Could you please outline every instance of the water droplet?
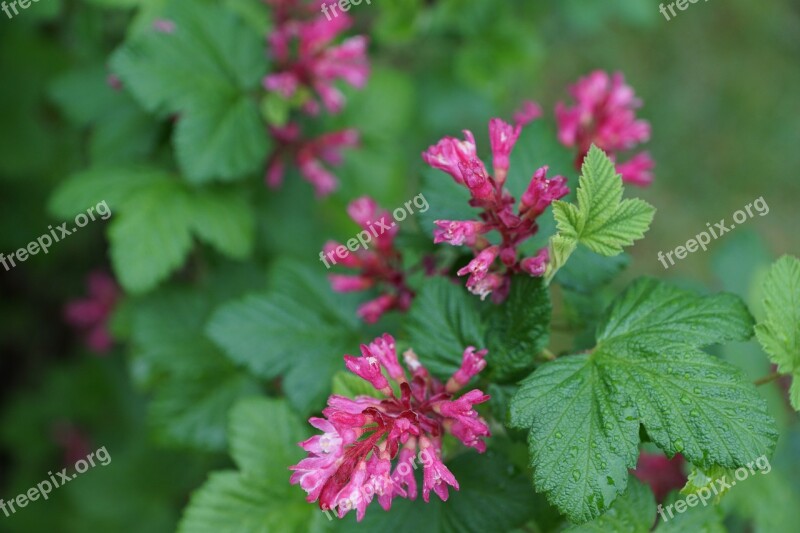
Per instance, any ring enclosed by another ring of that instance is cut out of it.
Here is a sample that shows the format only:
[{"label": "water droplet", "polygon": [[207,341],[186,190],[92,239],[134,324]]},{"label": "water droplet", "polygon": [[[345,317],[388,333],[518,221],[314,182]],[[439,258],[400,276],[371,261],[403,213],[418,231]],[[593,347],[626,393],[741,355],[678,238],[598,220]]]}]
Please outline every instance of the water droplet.
[{"label": "water droplet", "polygon": [[686,395],[682,395],[680,398],[681,403],[686,404],[688,404],[687,405],[692,403],[691,399],[687,396]]},{"label": "water droplet", "polygon": [[581,472],[579,470],[575,469],[574,471],[573,469],[572,476],[573,480],[577,481],[580,480],[581,476]]},{"label": "water droplet", "polygon": [[677,452],[681,452],[684,448],[684,444],[682,440],[680,439],[676,439],[674,443],[674,446]]},{"label": "water droplet", "polygon": [[561,439],[563,436],[561,432],[556,432],[555,435],[556,438]]}]

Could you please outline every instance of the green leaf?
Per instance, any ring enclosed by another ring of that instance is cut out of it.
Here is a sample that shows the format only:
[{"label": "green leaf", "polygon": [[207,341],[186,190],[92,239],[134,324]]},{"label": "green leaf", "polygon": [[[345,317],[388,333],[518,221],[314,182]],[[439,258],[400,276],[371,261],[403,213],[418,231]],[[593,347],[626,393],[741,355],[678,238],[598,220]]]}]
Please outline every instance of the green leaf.
[{"label": "green leaf", "polygon": [[770,269],[763,284],[765,319],[755,327],[757,338],[772,362],[778,366],[778,372],[792,375],[793,379],[790,391],[790,399],[793,407],[800,412],[800,261],[795,257],[786,255],[780,258]]},{"label": "green leaf", "polygon": [[584,161],[577,194],[577,206],[563,201],[553,202],[553,211],[561,237],[581,243],[594,252],[608,256],[619,254],[624,246],[632,245],[634,241],[643,237],[653,218],[655,210],[652,206],[640,199],[630,199],[622,200],[623,187],[621,178],[616,172],[613,164],[603,151],[593,145]]},{"label": "green leaf", "polygon": [[194,189],[155,169],[107,169],[97,168],[75,176],[57,191],[50,202],[50,209],[58,214],[65,215],[76,207],[91,201],[90,205],[97,202],[96,195],[105,194],[114,216],[109,228],[112,264],[119,280],[125,289],[132,292],[144,292],[153,288],[183,264],[192,246],[192,236],[196,235],[213,246],[223,254],[240,259],[249,255],[253,245],[255,224],[252,209],[242,196],[220,188]]},{"label": "green leaf", "polygon": [[606,513],[588,523],[567,529],[572,533],[605,533],[611,531],[618,533],[644,533],[649,532],[653,523],[653,517],[655,513],[655,500],[651,491],[648,487],[633,477],[629,482],[626,490],[614,503]]},{"label": "green leaf", "polygon": [[255,222],[253,210],[244,196],[235,191],[215,188],[194,195],[191,201],[192,220],[191,225],[194,232],[198,237],[229,257],[236,259],[244,259],[251,253],[255,235]]},{"label": "green leaf", "polygon": [[228,180],[237,179],[260,168],[268,150],[268,140],[256,103],[250,95],[266,71],[262,37],[229,10],[215,4],[196,0],[179,0],[170,4],[167,16],[175,22],[175,31],[170,33],[151,31],[139,34],[114,54],[111,66],[143,106],[150,111],[180,113],[173,138],[179,163],[190,182],[201,183],[216,179]]},{"label": "green leaf", "polygon": [[363,379],[349,372],[339,371],[334,374],[332,384],[332,393],[338,395],[350,398],[355,398],[356,396],[363,395],[375,397],[381,395],[371,385]]},{"label": "green leaf", "polygon": [[253,475],[276,487],[280,487],[287,483],[287,467],[298,462],[304,455],[297,443],[307,438],[308,428],[290,409],[286,402],[258,397],[240,400],[231,411],[228,435],[231,455],[240,470]]},{"label": "green leaf", "polygon": [[192,212],[187,193],[178,181],[164,181],[138,191],[126,200],[119,214],[115,213],[108,234],[111,245],[111,259],[117,278],[125,289],[132,292],[144,292],[153,288],[183,263],[192,246],[190,227]]},{"label": "green leaf", "polygon": [[303,533],[307,531],[316,507],[305,502],[302,491],[289,484],[287,467],[299,461],[303,454],[297,443],[305,437],[304,426],[283,401],[259,398],[241,400],[231,411],[230,432],[231,453],[240,470],[214,472],[200,489],[194,493],[178,528],[179,533],[197,533],[227,531],[247,533],[270,533],[278,531]]},{"label": "green leaf", "polygon": [[125,168],[97,166],[75,174],[71,176],[56,188],[48,203],[48,210],[54,215],[63,219],[70,218],[105,199],[111,211],[115,212],[126,199],[142,190],[170,179],[169,175],[161,171],[143,167],[123,167]]},{"label": "green leaf", "polygon": [[226,444],[225,433],[230,407],[240,398],[258,393],[256,382],[232,364],[201,332],[213,305],[206,290],[203,295],[185,290],[162,291],[137,302],[133,311],[133,348],[132,372],[142,388],[154,394],[149,409],[149,421],[159,442],[171,445],[190,446],[205,450],[222,450]]},{"label": "green leaf", "polygon": [[283,387],[289,400],[298,411],[308,413],[322,406],[330,390],[332,376],[336,371],[344,368],[343,355],[357,350],[360,340],[354,302],[332,293],[324,276],[298,264],[283,262],[276,267],[273,277],[276,281],[274,290],[266,294],[248,296],[243,299],[226,304],[216,311],[207,326],[207,333],[235,363],[244,365],[263,379],[284,375]]},{"label": "green leaf", "polygon": [[149,111],[182,112],[200,102],[213,101],[236,92],[242,93],[256,88],[268,68],[264,58],[262,37],[230,11],[214,3],[201,0],[174,0],[164,15],[175,23],[175,31],[171,33],[152,31],[139,34],[125,44],[112,56],[111,66],[140,103]]},{"label": "green leaf", "polygon": [[444,502],[433,496],[427,505],[419,498],[413,501],[397,497],[393,502],[391,511],[386,512],[374,502],[370,505],[362,522],[357,525],[352,512],[338,523],[334,531],[390,531],[394,533],[418,533],[422,531],[434,533],[483,533],[489,531],[508,531],[521,526],[539,513],[544,513],[548,508],[532,491],[524,475],[516,470],[502,455],[490,450],[483,456],[471,451],[446,463],[460,484],[460,491],[450,490],[448,501]]},{"label": "green leaf", "polygon": [[625,488],[628,468],[635,467],[641,424],[652,441],[670,456],[680,452],[694,465],[736,468],[772,451],[776,438],[775,426],[754,386],[733,366],[698,350],[700,346],[727,340],[746,340],[751,334],[752,319],[739,299],[730,295],[699,297],[648,278],[633,283],[612,305],[598,336],[598,344],[590,353],[564,357],[540,367],[522,383],[510,406],[510,425],[530,429],[529,442],[535,485],[574,522],[585,522],[602,514]]},{"label": "green leaf", "polygon": [[236,179],[258,169],[267,155],[268,143],[257,105],[246,96],[221,96],[198,103],[187,109],[186,114],[179,119],[173,139],[179,164],[189,179],[194,182],[201,183],[218,177],[223,180]]},{"label": "green leaf", "polygon": [[525,276],[514,276],[508,298],[503,305],[493,308],[490,317],[486,340],[489,351],[487,358],[493,376],[500,380],[513,376],[521,370],[531,367],[536,357],[548,344],[550,320],[552,308],[548,291],[542,279]]},{"label": "green leaf", "polygon": [[563,288],[585,294],[592,294],[608,283],[618,274],[627,267],[630,262],[630,256],[624,253],[611,257],[603,256],[590,251],[583,247],[577,247],[574,253],[573,261],[566,263],[556,276],[556,280]]},{"label": "green leaf", "polygon": [[685,532],[710,533],[724,533],[728,531],[723,522],[723,509],[707,501],[705,505],[701,505],[702,501],[698,500],[693,507],[687,507],[683,513],[678,513],[673,506],[671,519],[667,508],[679,499],[687,499],[673,492],[659,508],[659,517],[658,524],[655,530],[656,533],[681,533]]},{"label": "green leaf", "polygon": [[470,345],[482,350],[486,346],[485,329],[477,309],[475,298],[471,297],[464,287],[453,283],[446,278],[436,277],[427,280],[415,299],[406,317],[405,328],[409,338],[409,343],[425,366],[437,377],[444,378],[452,374],[460,367],[464,350]]}]

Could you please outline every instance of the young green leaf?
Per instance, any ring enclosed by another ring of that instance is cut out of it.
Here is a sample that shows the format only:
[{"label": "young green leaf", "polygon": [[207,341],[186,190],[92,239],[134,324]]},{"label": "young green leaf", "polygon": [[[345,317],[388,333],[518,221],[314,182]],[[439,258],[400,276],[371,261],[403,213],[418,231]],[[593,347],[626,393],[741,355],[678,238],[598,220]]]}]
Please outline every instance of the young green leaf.
[{"label": "young green leaf", "polygon": [[529,444],[535,484],[574,522],[584,522],[602,514],[627,485],[627,469],[635,466],[641,424],[651,439],[670,456],[680,452],[694,465],[738,467],[772,451],[776,437],[775,425],[755,388],[735,367],[702,351],[698,347],[726,340],[745,340],[751,336],[752,319],[743,304],[731,295],[703,297],[648,279],[636,281],[613,303],[598,336],[598,344],[591,353],[564,357],[542,366],[522,383],[510,406],[510,423],[517,428],[529,428]]},{"label": "young green leaf", "polygon": [[765,319],[757,325],[755,329],[757,338],[772,362],[778,365],[778,372],[792,375],[793,379],[790,391],[790,399],[793,407],[800,412],[800,261],[795,257],[786,255],[782,257],[773,265],[768,273],[763,286],[764,297]]}]

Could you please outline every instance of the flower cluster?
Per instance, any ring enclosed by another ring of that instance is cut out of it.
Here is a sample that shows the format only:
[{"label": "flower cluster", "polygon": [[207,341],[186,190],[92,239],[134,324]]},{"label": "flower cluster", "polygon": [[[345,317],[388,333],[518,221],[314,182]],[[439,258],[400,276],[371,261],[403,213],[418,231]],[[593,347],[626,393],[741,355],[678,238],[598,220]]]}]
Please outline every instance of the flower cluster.
[{"label": "flower cluster", "polygon": [[[646,142],[650,136],[650,126],[647,121],[637,120],[635,110],[643,104],[635,96],[633,89],[626,84],[622,73],[616,73],[610,76],[605,72],[598,70],[581,79],[568,90],[575,101],[575,105],[571,108],[560,102],[556,106],[555,113],[559,131],[558,138],[565,146],[577,148],[576,169],[580,169],[583,160],[592,144],[596,145],[607,153],[612,159],[616,159],[617,153],[631,149],[640,143]],[[655,164],[647,152],[642,152],[623,163],[617,163],[616,168],[624,181],[641,186],[649,185],[653,179],[652,170]]]},{"label": "flower cluster", "polygon": [[[268,38],[271,55],[275,62],[275,70],[264,78],[263,85],[268,92],[279,95],[290,105],[298,108],[308,115],[318,115],[322,106],[330,113],[340,113],[344,104],[344,96],[334,83],[341,80],[356,88],[362,88],[367,81],[369,70],[366,53],[367,39],[364,35],[346,39],[337,45],[332,44],[339,34],[352,26],[352,19],[343,13],[332,21],[328,21],[318,12],[319,2],[304,2],[300,0],[267,0],[273,11],[275,28]],[[359,137],[355,130],[347,129],[308,139],[302,136],[299,123],[295,121],[270,126],[270,132],[275,142],[275,148],[269,158],[264,181],[271,187],[278,187],[282,182],[287,161],[295,164],[304,178],[312,184],[318,197],[329,195],[338,185],[336,177],[321,164],[341,165],[341,148],[357,146]]]},{"label": "flower cluster", "polygon": [[[511,275],[520,271],[533,276],[543,276],[548,258],[548,248],[542,248],[532,257],[518,258],[518,246],[538,231],[536,220],[552,202],[568,194],[565,177],[559,176],[547,179],[547,166],[540,167],[533,175],[516,209],[516,200],[504,187],[509,167],[509,157],[525,123],[536,113],[527,113],[514,127],[498,118],[492,119],[489,124],[494,176],[489,175],[483,163],[477,158],[475,141],[472,132],[464,130],[465,140],[446,137],[421,155],[426,163],[449,174],[458,184],[467,188],[471,194],[470,206],[481,208],[480,221],[436,220],[434,243],[445,242],[455,246],[465,245],[472,248],[475,258],[457,272],[459,276],[469,275],[467,286],[470,291],[484,298],[492,292],[495,303],[502,301],[508,293]],[[493,244],[483,235],[496,230],[500,235],[500,244]],[[499,259],[499,266],[495,268],[495,261]]]},{"label": "flower cluster", "polygon": [[406,277],[402,267],[402,256],[400,250],[396,249],[394,241],[398,228],[388,212],[381,209],[374,200],[368,197],[361,197],[351,202],[348,207],[348,214],[374,241],[372,248],[352,252],[336,241],[329,241],[324,245],[323,254],[333,255],[337,249],[346,251],[337,260],[342,266],[360,270],[357,275],[330,274],[329,279],[334,291],[341,292],[361,291],[373,288],[379,288],[384,292],[380,296],[361,305],[356,313],[367,323],[376,323],[384,313],[393,309],[404,311],[410,307],[415,293],[406,285]]},{"label": "flower cluster", "polygon": [[[465,445],[484,453],[487,444],[481,439],[491,435],[488,426],[472,407],[487,401],[490,397],[475,389],[454,400],[453,395],[485,367],[486,350],[477,351],[471,346],[465,350],[461,367],[444,385],[429,374],[411,349],[402,354],[411,379],[399,363],[394,338],[386,334],[361,347],[361,356],[344,355],[348,370],[370,383],[383,397],[359,396],[354,399],[332,395],[323,411],[324,418],[310,418],[309,423],[323,432],[298,444],[309,454],[292,468],[291,483],[300,485],[307,493],[308,502],[318,501],[321,510],[335,509],[340,518],[352,509],[356,509],[359,522],[363,518],[367,507],[376,497],[383,508],[389,510],[394,497],[416,499],[418,486],[410,466],[418,450],[423,466],[422,498],[428,503],[431,490],[445,501],[449,496],[448,485],[458,490],[458,482],[441,459],[442,438],[445,432],[451,433]],[[393,470],[391,462],[398,459]]]},{"label": "flower cluster", "polygon": [[120,291],[112,276],[102,271],[95,271],[89,274],[87,281],[88,294],[85,298],[73,300],[67,303],[64,309],[64,318],[67,323],[75,328],[82,334],[89,349],[99,354],[103,354],[109,351],[113,344],[113,340],[108,330],[108,321],[120,296]]},{"label": "flower cluster", "polygon": [[324,134],[316,138],[310,139],[301,138],[299,126],[293,122],[284,127],[269,127],[275,142],[275,148],[268,160],[265,181],[270,188],[278,188],[282,183],[287,162],[295,164],[303,178],[313,186],[318,197],[323,197],[331,193],[338,185],[337,179],[322,163],[338,167],[342,162],[341,150],[345,148],[357,146],[359,142],[359,133],[353,129],[347,129],[336,132]]}]

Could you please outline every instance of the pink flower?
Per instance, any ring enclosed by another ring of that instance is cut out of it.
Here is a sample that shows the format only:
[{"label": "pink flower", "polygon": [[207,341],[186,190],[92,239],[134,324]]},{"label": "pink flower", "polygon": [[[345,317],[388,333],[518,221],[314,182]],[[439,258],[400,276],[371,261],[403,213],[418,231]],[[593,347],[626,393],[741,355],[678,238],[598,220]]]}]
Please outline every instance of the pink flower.
[{"label": "pink flower", "polygon": [[641,452],[638,460],[637,467],[631,472],[641,481],[649,485],[653,491],[657,502],[663,501],[670,491],[682,488],[686,483],[687,477],[683,472],[684,458],[679,453],[670,459],[660,454],[653,454]]},{"label": "pink flower", "polygon": [[323,162],[333,166],[341,165],[342,160],[341,151],[345,148],[356,147],[359,142],[359,134],[351,129],[325,134],[314,139],[301,139],[299,126],[293,122],[283,127],[271,127],[270,131],[277,144],[268,160],[265,181],[269,187],[276,188],[282,184],[285,167],[285,161],[289,160],[295,164],[303,177],[313,186],[318,197],[327,196],[337,188],[338,180],[323,164]]},{"label": "pink flower", "polygon": [[64,317],[66,322],[81,332],[89,349],[99,354],[103,354],[109,351],[114,343],[108,331],[108,321],[120,296],[120,291],[112,276],[102,271],[93,271],[87,278],[88,295],[86,298],[73,300],[67,303],[64,309]]},{"label": "pink flower", "polygon": [[[340,80],[356,88],[363,88],[370,73],[366,53],[368,42],[366,36],[357,36],[346,39],[339,45],[331,44],[336,37],[351,26],[352,21],[344,12],[329,21],[320,14],[310,20],[304,20],[307,14],[299,10],[277,8],[275,31],[267,38],[278,69],[264,78],[263,84],[266,90],[279,92],[284,98],[291,98],[303,86],[315,93],[329,112],[334,113],[341,111],[345,98],[334,83]],[[307,113],[316,114],[319,109],[318,103],[309,97],[303,105]]]},{"label": "pink flower", "polygon": [[476,146],[473,134],[468,130],[464,130],[465,140],[460,140],[450,137],[445,137],[422,154],[423,160],[432,167],[442,170],[450,175],[458,184],[464,184],[462,168],[478,171],[479,175],[487,175],[482,163],[477,159]]},{"label": "pink flower", "polygon": [[460,221],[436,220],[434,223],[440,228],[434,230],[434,244],[445,242],[457,246],[464,244],[471,246],[475,244],[477,236],[484,231],[484,224],[474,221]]},{"label": "pink flower", "polygon": [[622,177],[623,181],[641,186],[647,186],[651,184],[653,180],[653,175],[652,171],[655,165],[648,152],[642,152],[625,162],[616,164],[616,170]]},{"label": "pink flower", "polygon": [[[447,172],[459,184],[468,188],[471,194],[470,206],[480,208],[480,221],[435,220],[434,244],[446,242],[453,245],[465,245],[471,247],[475,258],[457,272],[458,276],[469,275],[466,285],[470,291],[484,299],[491,293],[494,303],[501,303],[509,293],[511,278],[518,273],[529,273],[530,260],[524,266],[518,256],[519,246],[538,231],[536,220],[553,201],[568,194],[566,179],[560,176],[546,179],[546,165],[535,172],[521,200],[519,209],[515,211],[516,199],[503,187],[510,163],[510,156],[526,120],[537,114],[535,104],[531,102],[526,105],[527,115],[518,118],[517,124],[513,126],[499,119],[492,119],[488,127],[492,147],[494,176],[487,175],[485,167],[476,156],[476,148],[472,132],[465,131],[465,142],[446,137],[423,153],[422,157],[430,166]],[[499,234],[499,239],[491,240],[483,235],[495,231]]]},{"label": "pink flower", "polygon": [[429,494],[432,489],[443,501],[447,501],[449,494],[447,484],[459,491],[459,486],[454,476],[441,461],[437,452],[440,452],[441,445],[435,446],[430,440],[425,437],[421,437],[420,442],[420,446],[422,453],[426,453],[431,457],[430,464],[424,466],[423,475],[423,499],[426,503],[429,502]]},{"label": "pink flower", "polygon": [[[484,439],[491,435],[488,426],[475,410],[473,406],[488,401],[489,397],[476,389],[454,400],[452,392],[430,375],[411,349],[404,354],[406,364],[412,375],[411,381],[406,381],[406,373],[399,364],[394,339],[387,334],[362,347],[362,358],[345,355],[346,367],[372,384],[381,393],[382,398],[360,396],[355,399],[331,396],[323,413],[326,419],[310,418],[310,424],[324,432],[299,444],[309,455],[291,468],[290,483],[299,485],[308,493],[307,501],[317,501],[324,511],[334,509],[340,518],[354,508],[358,522],[364,517],[368,505],[376,498],[385,510],[389,510],[394,497],[417,499],[417,484],[413,470],[417,468],[417,461],[423,464],[423,499],[428,503],[431,491],[445,501],[449,497],[448,486],[458,490],[458,481],[441,460],[443,434],[450,432],[467,445],[481,452],[486,450]],[[465,374],[479,373],[485,350],[474,353],[475,347],[465,350],[463,369],[458,379],[451,378],[448,383],[460,381]],[[384,371],[394,380],[398,395],[385,377]]]},{"label": "pink flower", "polygon": [[[570,107],[558,102],[555,111],[559,132],[559,141],[566,146],[577,148],[576,168],[579,169],[585,156],[593,143],[613,157],[619,152],[631,149],[637,145],[650,139],[650,124],[646,121],[637,119],[635,111],[643,104],[635,96],[633,89],[626,84],[621,73],[616,73],[611,76],[604,72],[598,70],[581,79],[569,89],[576,105]],[[630,177],[627,181],[641,185],[651,182],[652,161],[649,165],[644,160],[635,158],[631,168],[625,168],[626,172]],[[618,167],[618,172],[625,175]]]},{"label": "pink flower", "polygon": [[469,346],[464,351],[462,357],[462,364],[458,371],[450,378],[446,385],[446,390],[451,393],[459,390],[468,383],[470,379],[482,371],[486,366],[485,356],[489,353],[486,349],[476,352],[474,346]]},{"label": "pink flower", "polygon": [[490,141],[492,149],[494,176],[498,183],[502,185],[505,181],[509,166],[509,156],[521,132],[522,126],[519,124],[513,127],[509,124],[498,118],[490,119],[489,128]]},{"label": "pink flower", "polygon": [[516,125],[523,127],[542,116],[542,109],[535,101],[526,100],[514,114],[513,119]]},{"label": "pink flower", "polygon": [[482,251],[472,260],[468,264],[457,271],[458,276],[470,275],[468,282],[472,284],[476,283],[488,275],[489,268],[499,253],[499,246],[490,246]]},{"label": "pink flower", "polygon": [[[329,276],[333,290],[339,292],[361,291],[376,287],[382,294],[362,304],[356,313],[367,323],[375,323],[387,312],[391,310],[406,311],[410,306],[415,293],[407,286],[400,251],[395,247],[394,240],[399,229],[387,211],[382,210],[372,198],[362,197],[351,202],[347,209],[349,215],[363,230],[358,237],[365,245],[353,252],[333,241],[326,242],[319,259],[329,268],[336,264],[358,270],[358,274],[354,276],[346,276],[335,274]],[[337,250],[344,253],[338,254]]]},{"label": "pink flower", "polygon": [[523,259],[521,265],[522,270],[535,277],[543,276],[546,270],[546,267],[549,260],[549,251],[547,247],[544,247],[539,250],[535,256]]},{"label": "pink flower", "polygon": [[545,211],[552,202],[565,196],[570,192],[566,184],[566,178],[558,175],[548,180],[546,176],[549,167],[545,166],[538,169],[534,174],[525,192],[521,198],[521,204],[520,211],[530,217],[536,218]]}]

